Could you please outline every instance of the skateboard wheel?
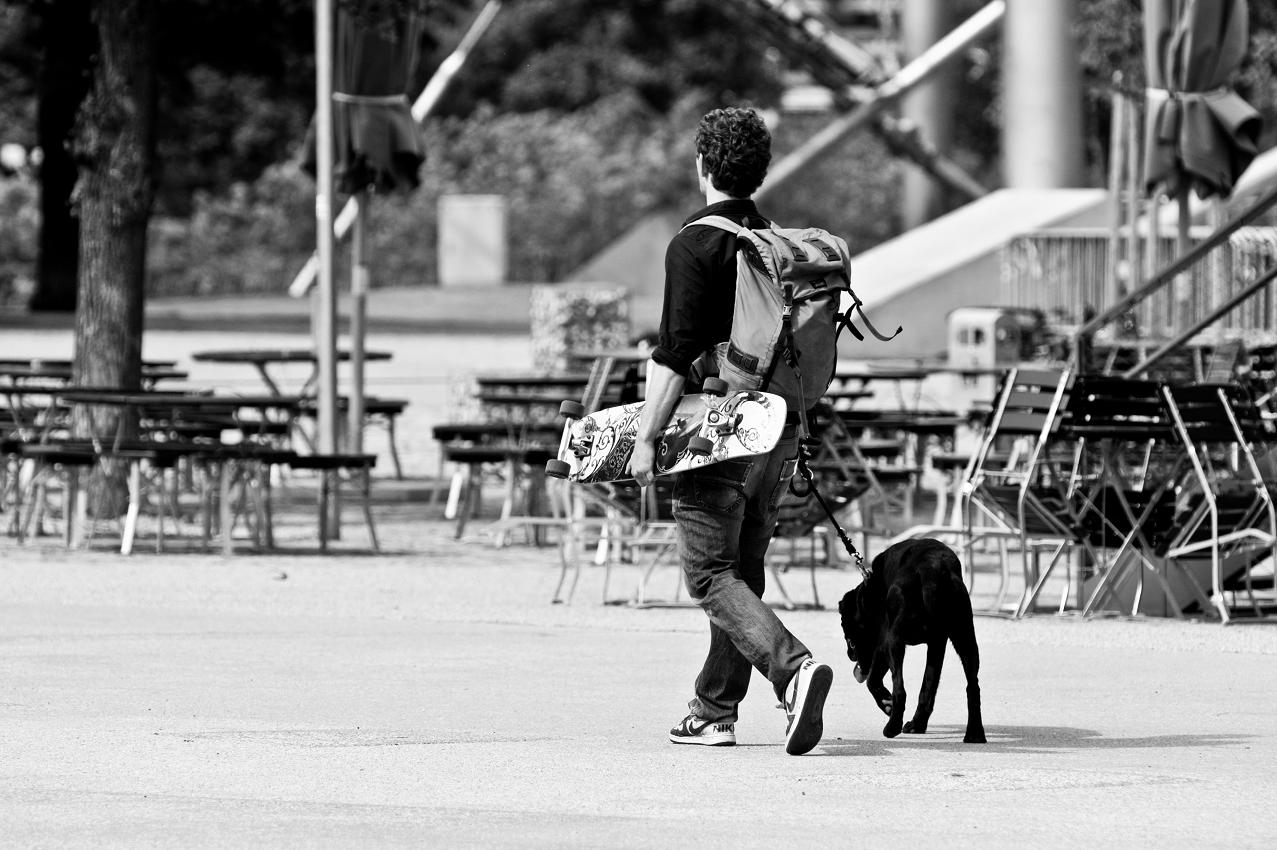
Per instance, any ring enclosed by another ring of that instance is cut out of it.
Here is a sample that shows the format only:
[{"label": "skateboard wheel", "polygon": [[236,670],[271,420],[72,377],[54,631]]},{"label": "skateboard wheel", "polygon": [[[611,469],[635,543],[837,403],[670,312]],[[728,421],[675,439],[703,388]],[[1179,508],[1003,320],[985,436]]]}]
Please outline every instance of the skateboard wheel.
[{"label": "skateboard wheel", "polygon": [[584,406],[578,402],[570,401],[563,401],[560,406],[560,415],[566,418],[577,419],[583,418],[586,414]]},{"label": "skateboard wheel", "polygon": [[702,391],[707,394],[717,396],[725,395],[728,389],[727,383],[719,378],[709,377],[703,380]]},{"label": "skateboard wheel", "polygon": [[709,455],[713,450],[714,446],[714,442],[707,438],[699,436],[693,436],[688,440],[687,449],[691,454],[701,456]]},{"label": "skateboard wheel", "polygon": [[546,475],[556,478],[567,478],[571,469],[570,464],[561,460],[555,459],[549,459],[545,465],[545,471]]}]

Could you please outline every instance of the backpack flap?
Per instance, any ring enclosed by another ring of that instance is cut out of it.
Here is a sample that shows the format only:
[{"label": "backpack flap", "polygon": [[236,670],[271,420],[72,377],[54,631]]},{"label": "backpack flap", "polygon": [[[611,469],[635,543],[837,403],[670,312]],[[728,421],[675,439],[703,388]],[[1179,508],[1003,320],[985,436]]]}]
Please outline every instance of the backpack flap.
[{"label": "backpack flap", "polygon": [[787,249],[782,254],[783,259],[780,271],[780,281],[794,283],[794,300],[799,301],[821,293],[850,291],[850,264],[849,253],[845,240],[819,228],[785,229],[773,228],[772,232]]},{"label": "backpack flap", "polygon": [[[732,389],[761,389],[781,395],[792,407],[810,408],[827,388],[836,362],[836,320],[843,292],[849,291],[849,257],[845,241],[820,228],[787,229],[775,227],[755,231],[742,227],[722,216],[709,216],[693,223],[717,227],[738,236],[737,275],[733,321],[730,339],[719,344],[715,351],[719,377]],[[783,334],[787,307],[791,321],[793,347],[787,346]],[[781,361],[786,356],[797,359],[799,370]],[[790,304],[786,304],[786,289],[790,290]]]}]

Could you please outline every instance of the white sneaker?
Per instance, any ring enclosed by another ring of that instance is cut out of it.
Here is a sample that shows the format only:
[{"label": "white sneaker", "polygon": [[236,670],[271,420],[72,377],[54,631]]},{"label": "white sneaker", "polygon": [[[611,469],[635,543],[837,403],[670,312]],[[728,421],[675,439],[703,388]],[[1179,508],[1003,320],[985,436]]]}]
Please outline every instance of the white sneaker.
[{"label": "white sneaker", "polygon": [[800,755],[808,752],[818,744],[823,734],[823,706],[832,683],[833,672],[831,667],[808,657],[793,677],[786,691],[784,705],[788,719],[786,738],[786,753],[793,755]]},{"label": "white sneaker", "polygon": [[734,730],[734,722],[714,721],[703,720],[695,715],[690,714],[669,731],[669,741],[679,744],[693,744],[709,746],[733,746],[736,742]]}]

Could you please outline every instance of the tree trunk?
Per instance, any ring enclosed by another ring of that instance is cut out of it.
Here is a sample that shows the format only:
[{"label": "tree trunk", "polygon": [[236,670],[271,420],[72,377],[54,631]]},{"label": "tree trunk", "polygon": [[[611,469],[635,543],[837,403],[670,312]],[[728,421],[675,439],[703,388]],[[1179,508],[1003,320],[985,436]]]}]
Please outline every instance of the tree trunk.
[{"label": "tree trunk", "polygon": [[[98,46],[90,93],[81,112],[75,146],[81,174],[77,195],[81,229],[73,379],[80,385],[135,389],[140,386],[147,227],[153,200],[153,164],[155,113],[153,0],[98,0],[94,7]],[[74,428],[79,435],[113,439],[121,426],[126,437],[135,430],[135,422],[121,422],[119,408],[78,409]],[[119,480],[105,490],[95,486],[91,503],[106,511],[118,507]]]},{"label": "tree trunk", "polygon": [[81,0],[53,0],[38,7],[41,11],[39,33],[43,54],[37,82],[38,95],[37,134],[43,158],[40,168],[40,223],[35,291],[29,305],[32,310],[72,312],[76,306],[79,239],[79,223],[72,211],[72,194],[77,177],[77,169],[69,148],[75,119],[89,90],[91,59],[96,41],[88,4]]}]

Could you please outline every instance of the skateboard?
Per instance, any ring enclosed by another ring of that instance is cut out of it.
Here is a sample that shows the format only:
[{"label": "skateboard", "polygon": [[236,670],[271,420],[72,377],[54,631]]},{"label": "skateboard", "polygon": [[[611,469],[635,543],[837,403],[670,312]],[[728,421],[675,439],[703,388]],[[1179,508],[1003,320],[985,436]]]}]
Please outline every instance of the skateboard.
[{"label": "skateboard", "polygon": [[[657,442],[655,474],[668,475],[738,457],[764,454],[776,446],[785,423],[786,403],[780,396],[758,391],[742,391],[726,394],[726,385],[716,378],[706,379],[704,392],[682,396]],[[558,456],[546,463],[546,474],[578,483],[610,482],[631,479],[628,466],[644,401],[602,409],[587,415],[582,405],[567,400],[559,410],[566,420]]]}]

